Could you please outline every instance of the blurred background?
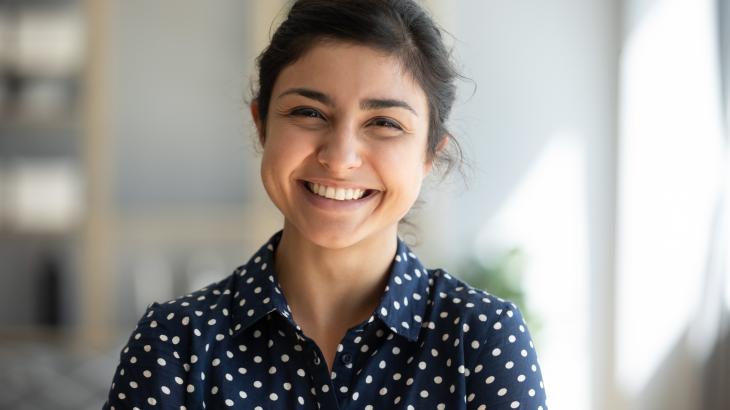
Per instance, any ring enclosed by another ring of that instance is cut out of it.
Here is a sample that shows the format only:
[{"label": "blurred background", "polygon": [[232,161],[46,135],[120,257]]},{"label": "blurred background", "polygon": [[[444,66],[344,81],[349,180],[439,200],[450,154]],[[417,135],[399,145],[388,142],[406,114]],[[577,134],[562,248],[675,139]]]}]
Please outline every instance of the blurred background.
[{"label": "blurred background", "polygon": [[[430,179],[421,193],[425,203],[411,214],[416,228],[405,226],[402,233],[429,267],[441,267],[497,295],[514,300],[525,313],[539,354],[550,409],[730,409],[730,170],[728,140],[730,61],[730,6],[726,0],[433,0],[424,2],[446,31],[461,70],[472,81],[462,81],[450,125],[469,158],[466,183],[456,174],[440,184]],[[261,187],[252,127],[247,108],[255,59],[284,11],[283,1],[101,0],[0,0],[0,409],[98,409],[104,402],[121,349],[148,303],[173,298],[225,277],[282,226],[282,218]]]}]

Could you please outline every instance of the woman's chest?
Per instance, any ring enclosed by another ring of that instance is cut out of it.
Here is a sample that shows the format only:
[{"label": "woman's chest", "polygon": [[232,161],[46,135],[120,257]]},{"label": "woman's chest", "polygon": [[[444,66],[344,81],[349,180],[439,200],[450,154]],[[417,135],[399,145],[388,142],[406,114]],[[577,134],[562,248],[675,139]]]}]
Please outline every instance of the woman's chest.
[{"label": "woman's chest", "polygon": [[322,352],[312,340],[281,332],[269,332],[260,329],[240,334],[238,339],[215,345],[199,357],[191,369],[189,382],[198,386],[198,400],[205,402],[209,409],[230,406],[244,408],[324,408],[328,409],[393,408],[439,408],[441,404],[446,408],[462,408],[465,404],[465,379],[469,372],[464,366],[462,346],[449,336],[439,334],[420,342],[413,342],[385,330],[366,332],[349,331],[337,346],[330,371]]}]

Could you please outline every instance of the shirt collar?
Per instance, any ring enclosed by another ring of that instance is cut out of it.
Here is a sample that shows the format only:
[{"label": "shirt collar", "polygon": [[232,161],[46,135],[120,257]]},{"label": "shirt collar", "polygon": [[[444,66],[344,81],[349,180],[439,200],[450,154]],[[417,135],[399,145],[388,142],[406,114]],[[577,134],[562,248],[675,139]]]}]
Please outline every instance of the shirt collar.
[{"label": "shirt collar", "polygon": [[[396,253],[390,268],[388,282],[379,304],[367,322],[372,322],[377,318],[383,322],[394,332],[412,341],[417,340],[421,327],[429,291],[429,273],[402,239],[398,236]],[[280,230],[254,253],[246,264],[241,266],[234,271],[236,286],[232,308],[232,318],[234,322],[234,334],[242,331],[273,311],[277,311],[301,331],[292,319],[292,313],[276,280],[274,268],[274,255],[284,230]]]}]

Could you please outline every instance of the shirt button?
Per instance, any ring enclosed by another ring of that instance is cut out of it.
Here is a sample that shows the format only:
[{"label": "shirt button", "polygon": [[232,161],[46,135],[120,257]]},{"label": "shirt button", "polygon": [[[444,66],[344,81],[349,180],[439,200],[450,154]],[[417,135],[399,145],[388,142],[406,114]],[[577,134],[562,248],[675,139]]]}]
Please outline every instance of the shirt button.
[{"label": "shirt button", "polygon": [[320,359],[316,354],[313,361],[315,365],[319,365],[321,361],[320,360]]},{"label": "shirt button", "polygon": [[352,356],[350,353],[346,352],[341,355],[341,361],[346,365],[351,363],[352,361]]}]

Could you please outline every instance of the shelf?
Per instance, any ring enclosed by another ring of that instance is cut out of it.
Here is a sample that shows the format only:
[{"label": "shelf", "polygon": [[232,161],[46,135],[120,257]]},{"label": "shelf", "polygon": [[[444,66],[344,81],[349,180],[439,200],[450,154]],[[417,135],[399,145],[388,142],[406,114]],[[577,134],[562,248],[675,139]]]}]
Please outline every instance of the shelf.
[{"label": "shelf", "polygon": [[205,206],[185,208],[152,210],[119,213],[116,222],[120,239],[127,243],[139,246],[180,243],[189,244],[208,244],[214,241],[244,242],[252,237],[262,237],[273,233],[272,229],[281,225],[281,216],[273,206],[249,204],[241,206]]},{"label": "shelf", "polygon": [[20,117],[4,114],[0,114],[0,138],[12,137],[12,134],[36,135],[45,137],[49,136],[50,132],[79,133],[82,128],[79,114],[72,113],[68,115],[39,116],[29,115]]},{"label": "shelf", "polygon": [[12,239],[23,240],[30,240],[34,241],[43,240],[68,240],[69,238],[80,234],[80,229],[77,227],[72,227],[55,230],[23,230],[4,225],[6,226],[0,226],[0,240]]},{"label": "shelf", "polygon": [[75,331],[69,327],[59,327],[40,325],[25,325],[21,326],[0,326],[0,340],[4,346],[16,343],[24,344],[28,342],[42,342],[61,343],[73,337]]}]

